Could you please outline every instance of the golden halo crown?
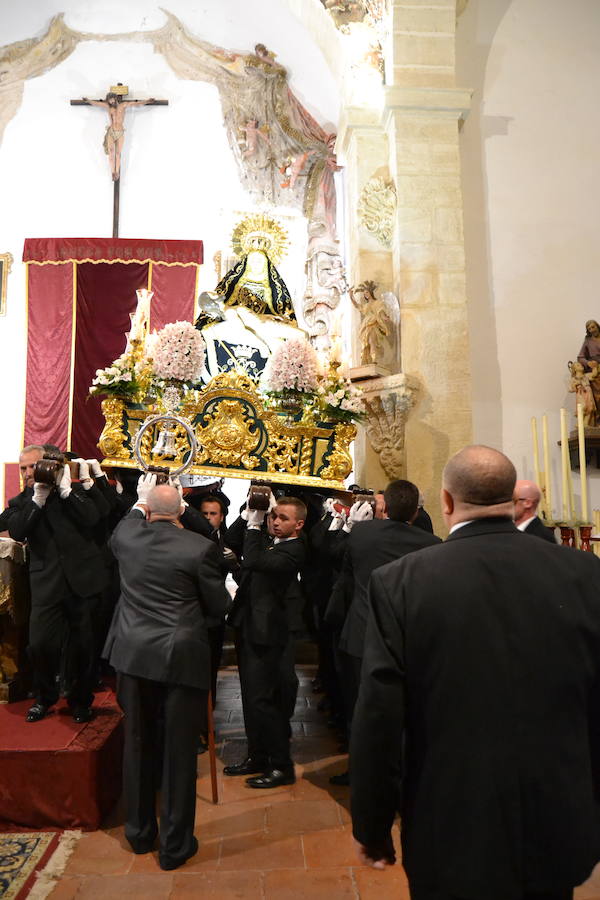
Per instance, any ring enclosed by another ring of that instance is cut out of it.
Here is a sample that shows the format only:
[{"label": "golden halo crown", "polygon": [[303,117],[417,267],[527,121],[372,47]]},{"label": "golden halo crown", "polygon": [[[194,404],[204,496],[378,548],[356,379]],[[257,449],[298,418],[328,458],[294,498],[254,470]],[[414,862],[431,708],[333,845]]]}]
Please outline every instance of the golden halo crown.
[{"label": "golden halo crown", "polygon": [[288,243],[288,234],[278,221],[263,213],[247,215],[237,224],[232,234],[231,242],[234,253],[240,257],[248,254],[253,250],[263,250],[274,264],[278,263],[283,257],[287,251]]}]

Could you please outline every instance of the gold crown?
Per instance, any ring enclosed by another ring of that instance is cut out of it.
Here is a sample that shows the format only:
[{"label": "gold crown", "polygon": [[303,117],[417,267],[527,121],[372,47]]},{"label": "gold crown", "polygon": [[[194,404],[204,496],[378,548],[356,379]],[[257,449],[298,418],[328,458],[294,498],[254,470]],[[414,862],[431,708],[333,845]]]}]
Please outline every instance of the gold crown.
[{"label": "gold crown", "polygon": [[237,224],[232,234],[231,242],[234,253],[238,256],[246,255],[253,250],[263,250],[274,264],[278,263],[287,251],[288,241],[287,233],[280,223],[264,213],[257,213],[245,217]]}]

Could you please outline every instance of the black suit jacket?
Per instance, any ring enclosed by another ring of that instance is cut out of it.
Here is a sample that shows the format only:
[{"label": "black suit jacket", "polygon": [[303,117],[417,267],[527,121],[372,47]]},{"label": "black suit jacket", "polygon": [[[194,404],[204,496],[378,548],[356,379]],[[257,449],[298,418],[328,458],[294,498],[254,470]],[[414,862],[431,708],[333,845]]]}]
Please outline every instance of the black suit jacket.
[{"label": "black suit jacket", "polygon": [[151,680],[206,689],[210,688],[210,652],[207,633],[207,619],[223,619],[229,602],[229,596],[224,586],[219,566],[218,550],[213,542],[191,531],[176,527],[166,521],[148,523],[138,510],[132,510],[117,527],[111,539],[111,548],[119,563],[121,579],[121,594],[113,619],[103,654],[117,671]]},{"label": "black suit jacket", "polygon": [[[364,844],[377,844],[389,831],[396,810],[401,807],[403,862],[410,880],[437,888],[444,895],[491,900],[517,900],[526,892],[554,892],[583,882],[600,856],[600,822],[597,781],[600,722],[600,561],[592,554],[529,540],[508,519],[490,518],[468,524],[451,535],[445,543],[408,556],[373,573],[371,584],[371,610],[367,631],[360,692],[351,737],[352,809],[355,837]],[[404,774],[401,767],[402,738],[407,742]]]},{"label": "black suit jacket", "polygon": [[273,544],[266,532],[256,529],[246,529],[243,541],[243,554],[239,585],[229,619],[231,625],[242,628],[246,639],[257,644],[267,646],[283,646],[287,643],[290,633],[296,629],[298,621],[298,607],[302,604],[296,577],[305,560],[305,542],[299,538]]},{"label": "black suit jacket", "polygon": [[368,610],[368,585],[371,574],[375,569],[414,551],[440,543],[439,538],[423,530],[407,524],[389,519],[376,519],[354,525],[347,541],[343,567],[340,577],[342,584],[353,585],[352,599],[341,634],[339,645],[344,652],[356,657],[362,657]]},{"label": "black suit jacket", "polygon": [[554,534],[554,530],[545,526],[540,518],[536,516],[530,522],[524,530],[523,533],[531,536],[532,535],[538,537],[554,544],[556,544],[556,539]]},{"label": "black suit jacket", "polygon": [[28,488],[9,501],[9,507],[12,511],[8,520],[9,535],[15,540],[28,543],[30,581],[33,602],[58,596],[67,589],[77,596],[86,597],[100,594],[108,584],[109,574],[105,559],[96,541],[94,530],[100,522],[100,514],[94,500],[79,486],[75,486],[67,498],[63,500],[55,489],[51,492],[44,506],[40,508],[33,501],[33,490]]}]

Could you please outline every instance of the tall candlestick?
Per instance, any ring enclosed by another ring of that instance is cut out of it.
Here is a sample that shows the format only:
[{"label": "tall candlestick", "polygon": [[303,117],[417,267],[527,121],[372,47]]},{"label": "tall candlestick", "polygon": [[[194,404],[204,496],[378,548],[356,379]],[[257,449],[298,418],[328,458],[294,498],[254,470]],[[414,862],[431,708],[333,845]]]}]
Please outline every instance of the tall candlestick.
[{"label": "tall candlestick", "polygon": [[578,443],[580,470],[581,498],[581,516],[584,524],[588,524],[589,518],[588,493],[587,490],[587,474],[585,452],[585,437],[583,413],[583,405],[578,403],[577,408],[578,436]]},{"label": "tall candlestick", "polygon": [[535,478],[536,484],[541,487],[541,481],[539,461],[538,436],[537,425],[537,418],[532,416],[531,421],[533,448],[533,454]]},{"label": "tall candlestick", "polygon": [[565,523],[569,521],[569,481],[568,477],[569,469],[569,453],[567,423],[567,410],[561,407],[560,414],[561,438],[561,464],[562,486],[562,518]]},{"label": "tall candlestick", "polygon": [[542,435],[545,477],[545,490],[546,512],[548,520],[553,520],[553,510],[551,484],[551,478],[550,461],[548,437],[548,430],[547,415],[542,415]]}]

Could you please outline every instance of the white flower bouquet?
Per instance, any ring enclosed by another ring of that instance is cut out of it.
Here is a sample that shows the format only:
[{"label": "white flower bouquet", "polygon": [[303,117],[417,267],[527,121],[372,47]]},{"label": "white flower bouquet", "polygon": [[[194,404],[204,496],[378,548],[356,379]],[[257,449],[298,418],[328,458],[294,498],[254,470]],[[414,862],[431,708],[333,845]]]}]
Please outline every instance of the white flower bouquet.
[{"label": "white flower bouquet", "polygon": [[119,397],[131,400],[142,391],[141,379],[147,362],[142,360],[136,362],[131,353],[124,353],[109,366],[103,369],[98,369],[89,390],[90,395],[102,395]]},{"label": "white flower bouquet", "polygon": [[317,398],[320,411],[323,421],[329,421],[353,423],[362,421],[365,417],[365,410],[361,392],[353,386],[348,378],[339,374],[335,370],[331,370],[320,379],[317,389]]},{"label": "white flower bouquet", "polygon": [[205,342],[201,334],[189,321],[179,321],[174,323],[167,324],[154,338],[152,347],[153,373],[156,378],[169,382],[177,381],[193,383],[199,379],[204,360]]},{"label": "white flower bouquet", "polygon": [[276,405],[288,412],[288,420],[299,413],[303,406],[313,405],[319,377],[319,364],[317,355],[311,344],[306,339],[298,338],[283,341],[278,345],[266,364],[261,380],[261,389]]}]

